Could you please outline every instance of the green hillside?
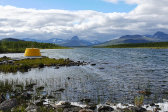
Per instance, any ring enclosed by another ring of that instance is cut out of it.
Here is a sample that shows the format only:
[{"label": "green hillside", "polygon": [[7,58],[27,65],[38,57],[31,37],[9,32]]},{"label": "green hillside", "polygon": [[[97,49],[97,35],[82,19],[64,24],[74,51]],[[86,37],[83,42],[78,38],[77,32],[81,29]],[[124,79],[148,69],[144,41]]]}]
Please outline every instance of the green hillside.
[{"label": "green hillside", "polygon": [[0,53],[22,53],[24,52],[26,48],[33,48],[48,49],[63,49],[67,47],[64,47],[53,44],[47,43],[28,42],[29,41],[0,41]]},{"label": "green hillside", "polygon": [[159,48],[157,49],[162,48],[168,48],[168,42],[154,42],[152,43],[144,43],[130,44],[122,44],[114,45],[102,46],[96,47],[99,48]]}]

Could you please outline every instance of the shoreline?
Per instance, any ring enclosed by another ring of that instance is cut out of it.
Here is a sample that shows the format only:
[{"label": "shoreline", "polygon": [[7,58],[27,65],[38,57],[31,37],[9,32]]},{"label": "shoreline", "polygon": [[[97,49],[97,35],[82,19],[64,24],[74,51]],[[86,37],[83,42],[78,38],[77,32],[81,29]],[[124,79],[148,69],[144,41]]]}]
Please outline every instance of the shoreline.
[{"label": "shoreline", "polygon": [[[127,104],[120,103],[106,102],[104,104],[100,103],[97,104],[92,102],[92,100],[88,99],[85,98],[81,100],[81,102],[58,101],[57,102],[57,97],[54,96],[50,94],[42,94],[45,89],[45,87],[41,86],[37,86],[36,83],[31,83],[24,85],[20,84],[9,84],[12,82],[0,82],[1,93],[0,96],[0,111],[8,111],[19,112],[17,111],[24,112],[44,112],[48,111],[53,112],[164,112],[168,110],[168,100],[164,100],[164,98],[162,103],[156,103],[144,104],[144,99],[140,99],[143,98],[140,96],[134,99],[134,103],[130,104],[126,103]],[[64,90],[65,89],[61,88],[55,92],[57,93],[58,94],[64,91]]]},{"label": "shoreline", "polygon": [[[1,52],[0,54],[4,54],[17,53],[24,53],[25,52],[25,48],[24,50],[16,52],[10,51],[12,52],[7,51],[9,52]],[[67,48],[69,47],[65,48],[67,47],[63,47],[61,48],[53,48],[53,49],[51,48],[52,51],[54,49],[72,49],[74,48]],[[49,50],[51,49],[48,48],[44,49],[39,49],[42,50],[47,50],[48,49]]]},{"label": "shoreline", "polygon": [[126,48],[130,49],[132,48],[133,49],[168,49],[168,47],[92,47],[95,48],[105,48],[109,49],[107,48],[116,49],[128,49]]}]

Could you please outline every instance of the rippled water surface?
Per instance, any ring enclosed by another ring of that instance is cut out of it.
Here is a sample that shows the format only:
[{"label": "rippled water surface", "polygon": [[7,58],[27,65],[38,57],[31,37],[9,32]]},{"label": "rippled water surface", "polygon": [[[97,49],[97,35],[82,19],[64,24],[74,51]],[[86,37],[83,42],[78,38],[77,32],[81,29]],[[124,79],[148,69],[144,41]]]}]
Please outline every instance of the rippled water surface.
[{"label": "rippled water surface", "polygon": [[[36,82],[40,85],[47,87],[45,89],[48,93],[56,96],[60,100],[64,100],[78,102],[84,98],[88,98],[95,102],[99,103],[103,103],[107,101],[118,102],[131,103],[135,96],[139,95],[138,91],[150,90],[152,93],[150,96],[146,97],[146,103],[151,102],[158,102],[163,100],[161,99],[168,99],[168,50],[160,49],[116,49],[82,48],[76,48],[74,49],[48,50],[41,50],[42,55],[47,56],[53,58],[69,58],[76,61],[84,61],[94,63],[96,64],[96,66],[86,65],[87,66],[67,67],[63,67],[59,69],[55,69],[54,67],[49,68],[37,69],[33,69],[26,73],[6,74],[0,73],[0,80],[7,80],[14,81],[18,83],[32,82]],[[0,54],[0,57],[4,56],[4,55],[12,57],[21,57],[24,55],[21,53],[17,54]],[[65,91],[58,94],[52,92],[64,87]]]}]

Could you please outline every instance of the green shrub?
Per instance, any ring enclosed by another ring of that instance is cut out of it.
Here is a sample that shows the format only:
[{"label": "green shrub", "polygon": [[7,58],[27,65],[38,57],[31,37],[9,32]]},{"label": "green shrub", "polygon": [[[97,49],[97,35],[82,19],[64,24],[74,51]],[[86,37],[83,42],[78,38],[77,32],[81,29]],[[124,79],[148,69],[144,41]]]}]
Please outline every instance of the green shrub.
[{"label": "green shrub", "polygon": [[144,96],[138,96],[140,97],[136,97],[134,100],[134,102],[135,106],[140,107],[143,105],[144,101]]}]

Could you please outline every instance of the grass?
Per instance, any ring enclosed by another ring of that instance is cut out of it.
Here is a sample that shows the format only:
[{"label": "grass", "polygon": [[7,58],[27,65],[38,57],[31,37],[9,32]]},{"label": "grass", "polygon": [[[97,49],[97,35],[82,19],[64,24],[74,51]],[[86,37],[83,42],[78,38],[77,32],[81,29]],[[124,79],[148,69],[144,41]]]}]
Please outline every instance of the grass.
[{"label": "grass", "polygon": [[4,63],[0,65],[0,72],[9,73],[16,73],[18,71],[23,72],[27,72],[29,69],[34,68],[43,68],[45,66],[63,66],[68,65],[71,61],[67,59],[57,59],[45,57],[33,59],[24,59],[15,61],[10,58],[6,57],[2,57],[1,59],[0,57],[0,62],[6,61],[10,60],[14,62],[10,63]]},{"label": "grass", "polygon": [[95,47],[98,48],[146,48],[161,49],[167,49],[168,47],[168,42],[154,42],[152,43],[143,43],[129,44],[121,44],[115,45],[101,46]]},{"label": "grass", "polygon": [[134,102],[135,106],[140,107],[143,105],[144,101],[144,96],[138,96],[140,97],[135,97]]},{"label": "grass", "polygon": [[48,66],[56,64],[61,64],[61,65],[70,63],[68,62],[70,61],[66,61],[65,59],[57,59],[45,57],[41,58],[31,59],[26,59],[20,60],[15,62],[15,64],[21,64],[30,66],[35,67],[37,67],[41,64],[47,65]]},{"label": "grass", "polygon": [[13,88],[12,84],[9,84],[8,80],[7,80],[3,82],[1,80],[0,83],[0,93],[5,93],[10,92],[14,89]]}]

